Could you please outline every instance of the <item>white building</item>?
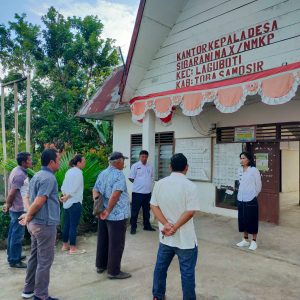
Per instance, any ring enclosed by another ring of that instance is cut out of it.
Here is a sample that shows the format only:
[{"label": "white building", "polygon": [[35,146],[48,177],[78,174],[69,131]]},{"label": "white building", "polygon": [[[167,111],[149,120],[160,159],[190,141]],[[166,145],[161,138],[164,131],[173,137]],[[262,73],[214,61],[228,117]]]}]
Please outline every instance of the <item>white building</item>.
[{"label": "white building", "polygon": [[[239,163],[239,154],[244,149],[255,153],[257,167],[262,171],[263,189],[260,198],[260,219],[276,223],[280,222],[280,206],[299,212],[299,152],[300,130],[300,91],[298,87],[300,80],[300,1],[296,0],[229,0],[163,0],[141,0],[126,65],[114,71],[91,101],[84,104],[77,116],[89,118],[113,120],[114,130],[113,148],[131,156],[131,164],[138,158],[138,153],[142,148],[148,150],[158,178],[168,175],[169,157],[176,152],[184,152],[188,158],[190,167],[189,177],[197,183],[202,211],[236,217],[234,202],[236,194],[230,191],[230,187],[234,187]],[[129,173],[129,163],[124,173]],[[289,204],[284,203],[284,199],[289,199]]]}]

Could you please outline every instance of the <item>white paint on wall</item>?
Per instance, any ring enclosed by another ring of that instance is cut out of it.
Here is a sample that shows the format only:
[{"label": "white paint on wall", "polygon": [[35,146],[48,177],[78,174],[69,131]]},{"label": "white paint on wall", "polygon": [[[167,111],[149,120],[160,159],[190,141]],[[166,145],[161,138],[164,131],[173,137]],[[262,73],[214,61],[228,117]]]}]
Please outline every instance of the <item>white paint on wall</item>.
[{"label": "white paint on wall", "polygon": [[[114,125],[113,146],[114,150],[123,152],[125,155],[130,156],[130,138],[131,134],[142,134],[142,127],[139,127],[131,122],[131,114],[121,114],[114,116]],[[208,183],[195,181],[195,182],[199,189],[199,196],[201,203],[201,210],[210,213],[215,213],[232,217],[236,217],[236,211],[232,210],[215,207],[215,188],[212,183]],[[172,124],[168,127],[161,125],[159,121],[156,121],[156,132],[174,131],[175,138],[190,137],[201,137],[200,133],[193,129],[189,118],[182,116],[179,111],[174,118]],[[126,178],[128,178],[130,167],[130,161],[126,162],[126,167],[124,171]],[[129,191],[131,192],[131,183],[127,181]]]},{"label": "white paint on wall", "polygon": [[196,117],[208,126],[213,123],[216,123],[218,128],[219,127],[250,125],[273,123],[300,121],[300,92],[299,90],[297,96],[288,102],[284,104],[280,105],[268,105],[261,102],[259,97],[247,97],[247,101],[245,103],[237,112],[233,113],[222,113],[212,106],[201,113]]},{"label": "white paint on wall", "polygon": [[[235,55],[241,55],[241,65],[246,65],[263,61],[263,70],[280,66],[285,63],[293,63],[299,61],[300,51],[300,1],[296,0],[260,0],[256,1],[248,0],[228,0],[230,1],[216,0],[209,1],[201,0],[188,0],[172,29],[153,58],[136,91],[135,96],[147,95],[147,94],[169,90],[176,88],[177,62],[177,53],[221,38],[235,33],[238,34],[243,30],[247,31],[249,29],[276,20],[278,28],[273,31],[274,36],[267,45],[246,51],[238,51]],[[192,67],[190,76],[194,81],[190,85],[197,85],[195,75],[196,69]],[[217,77],[211,81],[226,79]],[[236,48],[239,49],[239,42],[235,42]],[[223,70],[229,70],[229,68]]]},{"label": "white paint on wall", "polygon": [[[220,113],[214,106],[207,106],[199,116],[190,118],[183,115],[179,107],[175,112],[171,125],[165,127],[157,118],[155,123],[156,132],[174,131],[175,138],[181,138],[202,137],[206,135],[213,124],[217,124],[218,127],[247,125],[283,122],[299,121],[300,109],[300,96],[283,105],[278,105],[272,106],[261,103],[257,98],[251,97],[239,111],[229,114]],[[142,128],[131,122],[131,113],[119,114],[114,116],[113,135],[113,147],[114,151],[122,151],[125,155],[130,156],[130,140],[131,134],[142,134]],[[199,196],[201,203],[201,210],[204,212],[218,214],[233,217],[237,217],[237,211],[223,208],[219,208],[215,206],[215,186],[211,183],[195,181],[199,191]],[[124,172],[127,179],[128,178],[130,167],[130,161],[127,161]],[[129,192],[131,192],[131,183],[127,181]]]},{"label": "white paint on wall", "polygon": [[281,151],[282,167],[281,173],[282,175],[282,193],[299,191],[299,150],[300,149],[296,150],[285,149]]},{"label": "white paint on wall", "polygon": [[[164,91],[176,88],[176,54],[181,51],[222,37],[269,21],[276,20],[278,24],[274,37],[268,45],[244,52],[242,58],[244,64],[260,60],[264,60],[264,70],[280,66],[285,62],[290,63],[299,61],[300,51],[300,0],[214,0],[210,1],[202,0],[187,0],[183,8],[171,30],[167,29],[156,38],[156,34],[142,36],[145,40],[142,44],[147,45],[149,38],[153,39],[153,43],[161,43],[159,50],[154,54],[154,50],[139,62],[135,64],[135,57],[133,57],[133,66],[137,68],[134,72],[130,72],[127,82],[136,81],[141,83],[135,92],[135,96]],[[270,106],[261,102],[259,97],[255,96],[249,97],[242,108],[234,113],[227,114],[219,112],[212,104],[206,105],[200,115],[193,117],[184,116],[179,108],[176,109],[172,122],[169,126],[163,126],[157,118],[154,131],[159,132],[174,131],[175,138],[186,138],[215,136],[210,130],[214,125],[218,127],[237,126],[285,122],[299,121],[300,111],[300,93],[298,90],[298,96],[286,104]],[[142,134],[142,128],[132,123],[130,113],[114,115],[113,138],[113,147],[115,151],[120,151],[130,157],[130,140],[131,134]],[[229,209],[215,207],[215,188],[212,183],[195,181],[198,188],[202,211],[226,216],[237,217],[237,211]],[[284,163],[287,167],[283,170],[285,179],[289,181],[287,169],[291,162],[295,160],[294,152],[289,148],[284,151]],[[127,161],[124,173],[127,178],[130,170],[130,161]],[[147,19],[141,26],[141,34],[145,28]],[[125,92],[124,101],[130,100]],[[140,54],[144,53],[142,48],[137,48]],[[128,180],[128,187],[131,192],[131,184]],[[293,188],[285,183],[287,189]]]}]

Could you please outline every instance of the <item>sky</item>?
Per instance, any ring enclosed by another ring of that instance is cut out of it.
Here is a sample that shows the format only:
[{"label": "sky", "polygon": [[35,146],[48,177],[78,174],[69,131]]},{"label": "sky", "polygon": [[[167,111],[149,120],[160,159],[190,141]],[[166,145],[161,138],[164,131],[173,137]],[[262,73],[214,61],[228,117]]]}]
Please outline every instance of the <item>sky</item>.
[{"label": "sky", "polygon": [[71,16],[83,17],[87,15],[97,15],[104,25],[103,38],[112,38],[116,40],[115,45],[121,47],[124,57],[127,57],[127,54],[133,29],[139,2],[139,0],[0,0],[0,23],[8,24],[6,22],[13,20],[15,13],[21,14],[25,12],[28,21],[34,24],[42,25],[41,20],[41,16],[45,14],[50,6],[54,6],[58,11],[66,17]]}]

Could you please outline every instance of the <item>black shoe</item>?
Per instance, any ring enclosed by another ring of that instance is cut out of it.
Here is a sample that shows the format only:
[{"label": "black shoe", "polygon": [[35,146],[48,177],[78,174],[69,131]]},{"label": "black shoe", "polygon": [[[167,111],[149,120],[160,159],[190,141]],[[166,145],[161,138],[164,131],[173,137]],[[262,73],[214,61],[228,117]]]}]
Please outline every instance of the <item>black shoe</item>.
[{"label": "black shoe", "polygon": [[101,274],[107,269],[103,268],[97,268],[96,271],[97,273]]},{"label": "black shoe", "polygon": [[20,262],[12,264],[10,264],[10,267],[13,268],[27,268],[27,264],[24,263],[20,261]]},{"label": "black shoe", "polygon": [[161,297],[154,296],[153,299],[154,300],[165,300],[165,296]]},{"label": "black shoe", "polygon": [[132,275],[129,273],[124,272],[120,271],[121,272],[117,275],[112,275],[108,274],[107,277],[110,279],[123,279],[130,278]]},{"label": "black shoe", "polygon": [[135,233],[136,235],[136,229],[135,228],[131,228],[130,234],[134,235]]},{"label": "black shoe", "polygon": [[26,255],[22,255],[20,259],[21,261],[26,259]]},{"label": "black shoe", "polygon": [[146,231],[156,231],[156,229],[154,229],[154,228],[150,226],[151,227],[144,227],[143,230]]}]

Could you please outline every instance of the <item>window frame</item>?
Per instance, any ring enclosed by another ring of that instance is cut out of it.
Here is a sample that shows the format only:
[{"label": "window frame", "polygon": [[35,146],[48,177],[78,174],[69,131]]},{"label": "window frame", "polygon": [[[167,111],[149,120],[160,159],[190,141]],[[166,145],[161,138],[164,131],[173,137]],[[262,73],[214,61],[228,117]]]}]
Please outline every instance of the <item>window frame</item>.
[{"label": "window frame", "polygon": [[[172,147],[172,155],[174,154],[175,148],[175,135],[174,131],[169,131],[165,132],[159,132],[155,133],[155,155],[157,150],[158,157],[158,161],[154,161],[157,169],[157,174],[155,174],[155,180],[158,180],[164,177],[161,175],[160,169],[162,164],[160,156],[161,146],[167,145],[171,145]],[[141,146],[142,148],[142,134],[131,134],[130,137],[130,167],[133,165],[132,156],[133,147],[137,146]],[[133,139],[135,138],[136,140],[140,139],[140,141],[133,144]],[[166,139],[170,136],[171,135],[172,135],[171,140]],[[165,142],[164,139],[165,139],[167,140]]]}]

